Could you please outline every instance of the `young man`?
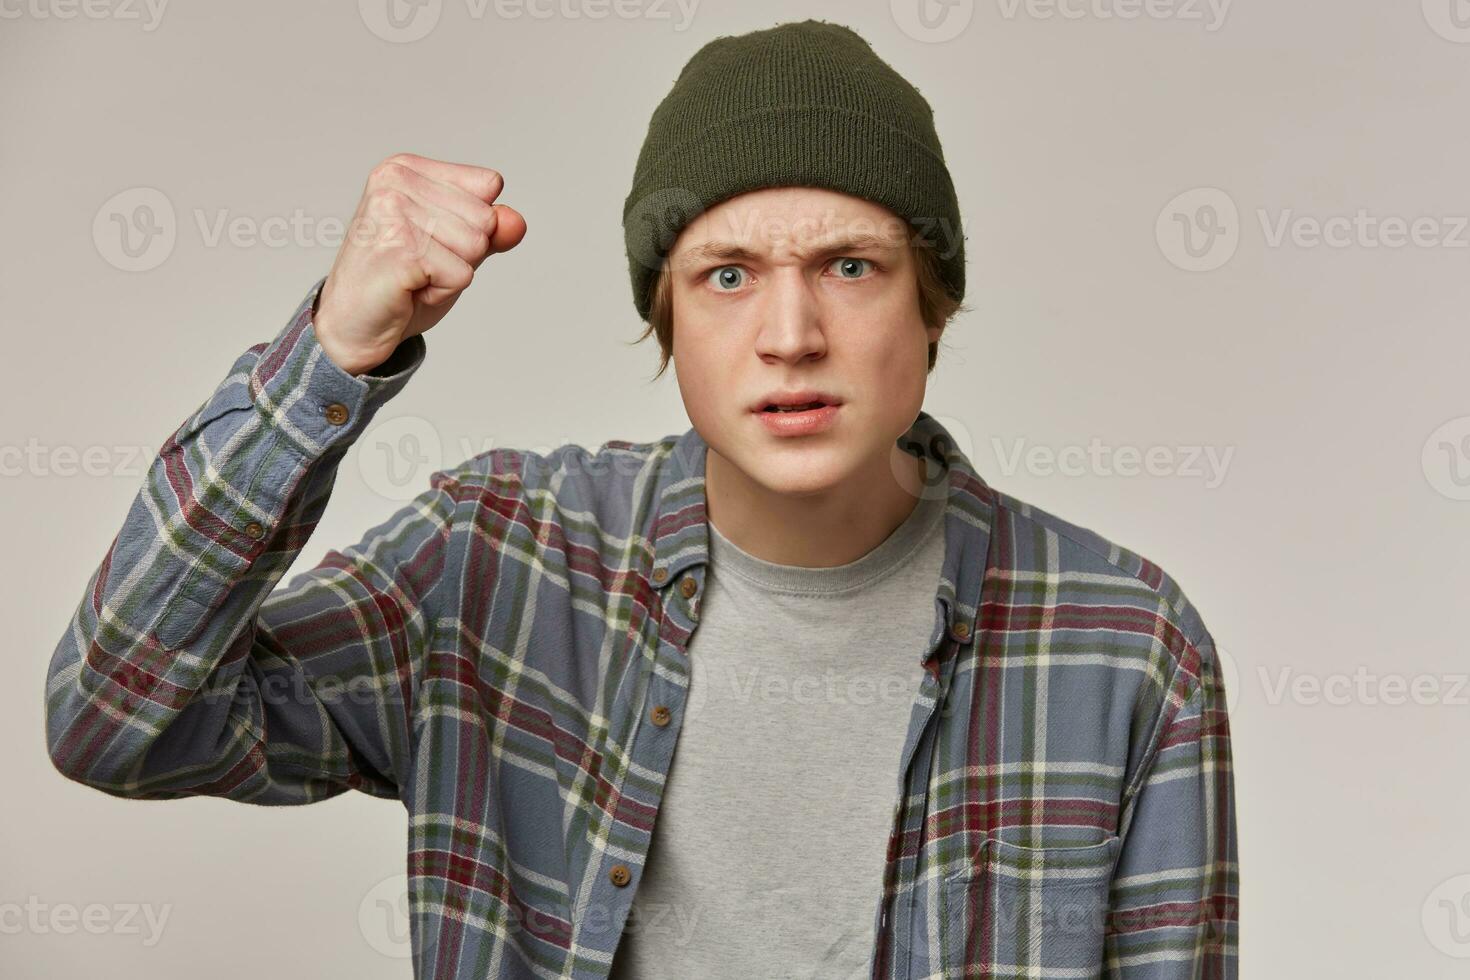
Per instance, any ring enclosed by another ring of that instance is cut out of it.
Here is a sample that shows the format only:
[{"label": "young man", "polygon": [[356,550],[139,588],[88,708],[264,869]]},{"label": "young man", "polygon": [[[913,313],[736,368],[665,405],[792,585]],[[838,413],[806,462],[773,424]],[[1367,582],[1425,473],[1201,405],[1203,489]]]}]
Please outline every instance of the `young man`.
[{"label": "young man", "polygon": [[849,29],[809,20],[708,43],[692,58],[653,117],[623,214],[635,305],[673,364],[692,428],[653,442],[563,446],[544,455],[496,448],[439,473],[411,504],[274,592],[324,510],[342,455],[423,362],[425,340],[489,254],[516,246],[526,231],[494,172],[404,154],[374,170],[356,219],[384,234],[348,242],[275,339],[246,350],[210,399],[168,440],[52,658],[46,700],[50,756],[64,775],[117,796],[158,800],[206,793],[258,804],[304,804],[352,790],[401,801],[409,813],[408,869],[416,977],[1233,977],[1236,972],[1236,846],[1228,729],[1214,641],[1177,583],[1145,558],[989,487],[921,403],[941,333],[965,292],[958,208],[926,101]]}]

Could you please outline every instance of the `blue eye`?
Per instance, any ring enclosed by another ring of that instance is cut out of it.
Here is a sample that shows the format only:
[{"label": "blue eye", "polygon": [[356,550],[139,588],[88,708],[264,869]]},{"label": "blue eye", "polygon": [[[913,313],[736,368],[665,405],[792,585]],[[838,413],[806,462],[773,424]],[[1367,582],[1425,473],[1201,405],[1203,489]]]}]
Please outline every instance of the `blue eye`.
[{"label": "blue eye", "polygon": [[867,260],[853,257],[845,257],[834,260],[839,269],[838,275],[843,278],[855,279],[861,277],[866,268],[873,264]]},{"label": "blue eye", "polygon": [[726,290],[737,288],[744,282],[744,271],[738,266],[725,266],[714,270],[710,274],[710,281],[717,289]]}]

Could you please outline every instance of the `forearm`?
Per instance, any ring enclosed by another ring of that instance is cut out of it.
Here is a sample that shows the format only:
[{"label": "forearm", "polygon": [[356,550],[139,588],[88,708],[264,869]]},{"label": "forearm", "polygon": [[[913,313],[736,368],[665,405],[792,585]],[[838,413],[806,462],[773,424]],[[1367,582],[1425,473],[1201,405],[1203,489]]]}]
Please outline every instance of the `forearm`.
[{"label": "forearm", "polygon": [[[246,350],[205,404],[160,447],[115,539],[94,572],[49,664],[46,698],[47,740],[53,762],[66,776],[115,794],[142,797],[216,791],[209,784],[239,770],[259,708],[254,694],[238,688],[255,680],[244,664],[254,643],[259,607],[301,551],[325,508],[342,456],[381,405],[404,385],[423,357],[423,340],[408,341],[393,360],[404,366],[393,376],[356,378],[332,365],[314,339],[310,313],[318,282],[274,340]],[[170,737],[164,767],[148,755],[187,710],[188,744]]]}]

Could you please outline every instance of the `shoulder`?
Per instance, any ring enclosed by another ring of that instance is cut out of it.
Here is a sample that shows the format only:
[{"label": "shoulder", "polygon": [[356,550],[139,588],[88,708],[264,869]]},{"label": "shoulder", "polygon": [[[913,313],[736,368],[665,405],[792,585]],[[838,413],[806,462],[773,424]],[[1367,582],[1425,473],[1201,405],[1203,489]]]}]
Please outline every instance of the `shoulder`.
[{"label": "shoulder", "polygon": [[[1127,635],[1196,677],[1209,670],[1215,646],[1200,612],[1177,579],[1155,561],[1094,530],[992,487],[991,493],[995,509],[999,571],[1017,584],[1011,595],[1064,608],[1059,619],[1082,628]],[[1043,597],[1042,589],[1049,590],[1050,598]]]},{"label": "shoulder", "polygon": [[483,486],[488,484],[539,487],[573,478],[607,479],[622,473],[638,473],[655,461],[669,439],[641,443],[624,440],[610,440],[593,449],[573,441],[548,448],[499,447],[483,451],[435,474],[439,481],[458,485]]},{"label": "shoulder", "polygon": [[502,511],[523,505],[533,510],[551,510],[594,517],[605,529],[627,531],[630,512],[640,497],[649,499],[666,468],[665,463],[674,448],[676,436],[641,442],[614,438],[592,448],[572,441],[548,448],[501,447],[489,449],[433,474],[430,481],[437,490],[450,495],[461,507]]}]

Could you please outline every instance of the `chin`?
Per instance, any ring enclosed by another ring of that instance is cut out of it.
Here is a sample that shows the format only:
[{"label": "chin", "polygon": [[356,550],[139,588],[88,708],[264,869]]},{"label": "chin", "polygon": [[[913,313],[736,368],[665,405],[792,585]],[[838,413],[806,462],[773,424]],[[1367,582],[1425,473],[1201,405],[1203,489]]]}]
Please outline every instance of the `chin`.
[{"label": "chin", "polygon": [[754,459],[736,458],[729,460],[748,475],[750,479],[772,492],[785,495],[806,495],[823,493],[838,485],[847,470],[837,452],[792,451],[783,453],[757,452]]}]

